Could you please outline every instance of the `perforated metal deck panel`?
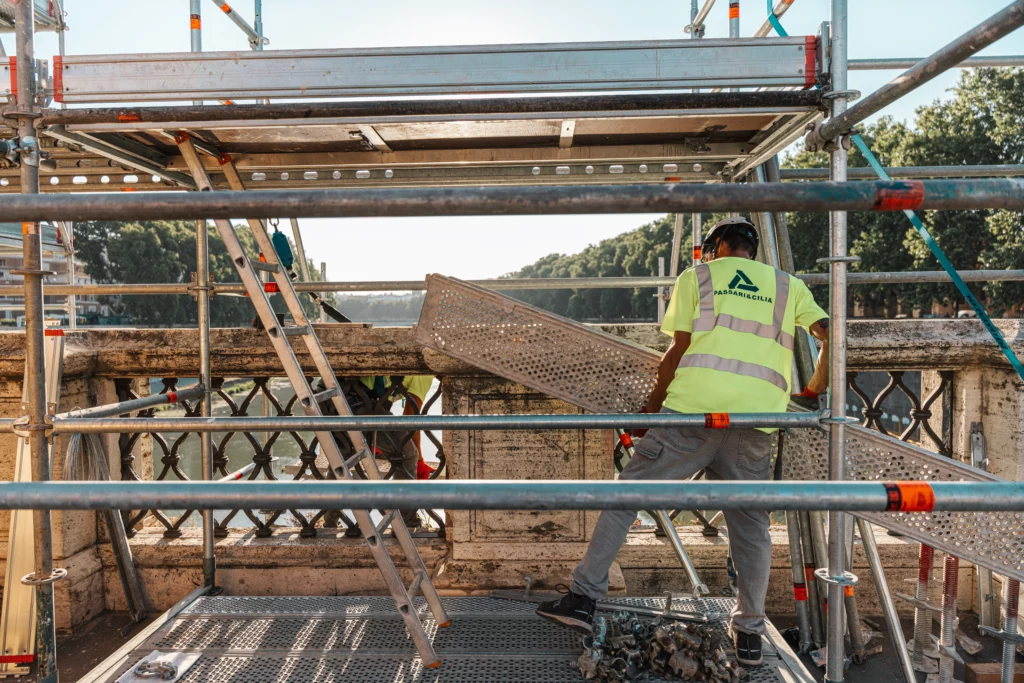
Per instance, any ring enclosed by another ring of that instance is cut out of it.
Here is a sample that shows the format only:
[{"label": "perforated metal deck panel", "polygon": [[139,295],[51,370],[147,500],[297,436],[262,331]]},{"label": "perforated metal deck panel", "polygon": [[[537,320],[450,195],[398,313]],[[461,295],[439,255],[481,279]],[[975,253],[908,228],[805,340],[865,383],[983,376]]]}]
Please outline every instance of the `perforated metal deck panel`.
[{"label": "perforated metal deck panel", "polygon": [[541,310],[503,295],[483,289],[456,279],[434,274],[427,277],[427,291],[417,327],[416,341],[487,371],[594,412],[615,413],[636,412],[646,400],[656,381],[659,356],[648,349]]},{"label": "perforated metal deck panel", "polygon": [[[440,669],[425,670],[388,598],[344,596],[320,597],[247,597],[219,596],[198,598],[139,647],[127,654],[122,666],[103,681],[112,681],[152,650],[202,652],[203,656],[180,681],[267,683],[285,681],[342,681],[349,683],[574,683],[583,679],[572,666],[582,650],[580,633],[535,617],[535,602],[483,597],[443,598],[452,626],[441,630],[428,620],[427,632],[442,661]],[[813,681],[772,627],[765,639],[765,666],[751,671],[750,682]],[[731,609],[735,601],[729,598],[675,599],[672,607],[689,612],[722,612]],[[614,598],[610,603],[625,608],[664,609],[665,599],[659,598]],[[425,603],[420,599],[416,608],[426,611]]]},{"label": "perforated metal deck panel", "polygon": [[[1024,513],[925,512],[895,513],[858,513],[862,518],[913,539],[1018,580],[1024,580]],[[1000,481],[997,477],[899,440],[859,426],[847,427],[846,474],[848,479],[858,481]],[[820,430],[790,430],[785,440],[783,465],[784,477],[790,480],[827,480],[828,435]]]}]

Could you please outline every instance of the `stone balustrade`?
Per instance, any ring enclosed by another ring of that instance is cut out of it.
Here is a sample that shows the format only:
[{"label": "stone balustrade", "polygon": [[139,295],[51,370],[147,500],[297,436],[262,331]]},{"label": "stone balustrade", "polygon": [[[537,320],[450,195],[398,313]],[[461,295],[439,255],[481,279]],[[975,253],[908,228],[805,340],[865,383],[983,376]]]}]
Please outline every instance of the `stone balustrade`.
[{"label": "stone balustrade", "polygon": [[[958,459],[971,463],[970,434],[972,424],[983,423],[991,471],[1005,478],[1020,479],[1023,462],[1021,385],[976,320],[857,321],[849,323],[850,371],[922,371],[921,396],[928,396],[945,382],[944,399],[934,401],[923,418],[951,441],[944,446]],[[539,589],[564,581],[585,547],[598,514],[594,512],[449,511],[444,537],[417,539],[441,591],[462,594],[525,586],[526,577]],[[384,592],[380,577],[360,539],[346,538],[343,529],[276,528],[271,535],[229,526],[217,543],[220,584],[236,594],[332,594]],[[338,376],[432,374],[441,377],[444,413],[575,413],[578,409],[415,344],[411,328],[372,328],[361,325],[317,325],[321,341]],[[60,410],[117,402],[127,380],[197,376],[199,363],[196,330],[89,329],[67,332]],[[534,432],[449,432],[443,435],[449,478],[607,479],[614,476],[611,433],[567,430]],[[102,610],[124,608],[113,559],[91,512],[53,513],[55,562],[70,569],[68,579],[57,584],[58,628],[75,628]],[[163,526],[142,525],[131,541],[152,610],[166,609],[201,580],[199,531],[189,528],[169,538]],[[612,589],[638,594],[684,589],[683,575],[668,545],[650,530],[631,534],[612,572]],[[251,329],[215,329],[212,333],[212,366],[215,377],[272,377],[284,374],[265,334]],[[20,415],[24,354],[22,332],[0,332],[0,417]],[[682,535],[702,576],[715,592],[725,587],[726,536],[706,537],[694,526],[683,528]],[[791,610],[791,583],[786,534],[773,531],[774,552],[769,609],[780,614]],[[893,587],[916,575],[916,545],[879,533],[880,553]],[[668,341],[651,325],[610,325],[604,330],[661,351]],[[145,436],[131,446],[138,476],[154,477],[153,441]],[[0,478],[12,478],[16,447],[13,435],[0,435]],[[876,613],[877,606],[862,556],[857,555],[856,572],[862,575],[862,613]],[[1020,321],[998,321],[1011,346],[1024,352]],[[118,436],[106,440],[111,473],[120,473]],[[973,573],[965,566],[960,593],[965,608],[971,605]],[[0,555],[6,555],[9,513],[0,511]],[[60,477],[66,438],[57,439],[54,476]],[[941,449],[926,429],[919,436],[926,448]],[[148,380],[132,384],[137,393],[148,392]],[[298,358],[315,374],[307,355]]]}]

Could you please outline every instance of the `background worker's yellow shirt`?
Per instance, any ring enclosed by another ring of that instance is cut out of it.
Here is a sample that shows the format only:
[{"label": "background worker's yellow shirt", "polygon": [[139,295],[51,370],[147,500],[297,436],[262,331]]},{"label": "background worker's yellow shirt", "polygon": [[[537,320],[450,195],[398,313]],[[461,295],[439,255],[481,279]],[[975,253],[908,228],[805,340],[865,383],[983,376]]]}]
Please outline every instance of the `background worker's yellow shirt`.
[{"label": "background worker's yellow shirt", "polygon": [[[785,412],[792,392],[791,385],[784,390],[763,379],[703,367],[683,367],[677,369],[664,403],[665,408],[684,413],[758,413]],[[773,321],[776,281],[776,269],[749,259],[726,257],[709,262],[713,286],[715,315],[726,314],[770,325]],[[776,341],[722,327],[710,331],[693,333],[686,354],[705,354],[757,364],[775,370],[791,384],[793,353]],[[692,332],[694,320],[699,316],[699,293],[695,269],[690,268],[679,276],[663,321],[662,332],[672,336],[677,331]],[[796,277],[790,277],[789,292],[782,330],[792,335],[798,325],[804,328],[829,316],[815,302],[806,285]]]}]

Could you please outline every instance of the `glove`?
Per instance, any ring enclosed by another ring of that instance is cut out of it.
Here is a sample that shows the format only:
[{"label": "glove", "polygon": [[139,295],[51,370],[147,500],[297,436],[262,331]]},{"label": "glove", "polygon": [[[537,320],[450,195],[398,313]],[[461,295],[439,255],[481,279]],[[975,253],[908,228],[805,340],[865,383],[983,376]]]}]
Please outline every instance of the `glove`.
[{"label": "glove", "polygon": [[[641,438],[645,436],[649,429],[643,428],[639,428],[631,430],[631,435],[636,438]],[[637,411],[641,414],[645,414],[649,413],[646,403]]]},{"label": "glove", "polygon": [[809,399],[816,402],[820,395],[819,393],[805,387],[803,391],[797,394],[790,395],[792,399]]}]

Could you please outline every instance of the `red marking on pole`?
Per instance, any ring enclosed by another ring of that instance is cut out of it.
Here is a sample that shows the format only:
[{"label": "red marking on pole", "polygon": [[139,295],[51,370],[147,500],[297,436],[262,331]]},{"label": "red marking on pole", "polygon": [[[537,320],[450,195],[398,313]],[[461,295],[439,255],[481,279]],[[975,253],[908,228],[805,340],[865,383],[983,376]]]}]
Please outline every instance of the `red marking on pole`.
[{"label": "red marking on pole", "polygon": [[35,662],[35,655],[31,654],[27,654],[25,655],[0,655],[0,664],[29,664]]},{"label": "red marking on pole", "polygon": [[872,209],[880,211],[898,211],[915,210],[919,208],[923,202],[925,193],[923,182],[919,181],[892,181],[877,190],[875,199]]},{"label": "red marking on pole", "polygon": [[57,55],[53,57],[54,68],[53,73],[53,99],[57,102],[63,102],[63,63],[62,65],[63,56]]},{"label": "red marking on pole", "polygon": [[122,192],[135,192],[137,188],[127,187],[124,187],[120,188]]},{"label": "red marking on pole", "polygon": [[178,394],[175,392],[169,392],[166,394],[168,401],[168,403],[173,403],[177,402],[178,398]]},{"label": "red marking on pole", "polygon": [[926,482],[904,482],[902,483],[885,483],[884,485],[888,500],[886,510],[906,512],[929,511],[934,510],[935,498],[933,488]]},{"label": "red marking on pole", "polygon": [[138,113],[132,113],[122,114],[118,114],[117,118],[118,122],[131,123],[136,122],[140,122],[141,118]]},{"label": "red marking on pole", "polygon": [[793,587],[794,593],[794,597],[796,601],[806,601],[808,596],[807,589],[805,584],[798,584],[794,583]]},{"label": "red marking on pole", "polygon": [[17,84],[17,65],[15,56],[11,56],[9,59],[10,81],[10,90],[12,97],[16,98],[18,93]]},{"label": "red marking on pole", "polygon": [[223,152],[217,159],[220,165],[224,165],[228,164],[232,162],[232,157],[228,154]]},{"label": "red marking on pole", "polygon": [[805,565],[804,570],[806,584],[810,584],[816,580],[815,571],[814,565]]},{"label": "red marking on pole", "polygon": [[702,258],[702,245],[693,245],[693,261],[700,261]]},{"label": "red marking on pole", "polygon": [[55,337],[64,336],[64,331],[59,328],[48,328],[44,330],[44,336]]},{"label": "red marking on pole", "polygon": [[664,182],[681,182],[682,179],[681,176],[666,176],[664,180],[666,181]]},{"label": "red marking on pole", "polygon": [[817,58],[818,42],[816,36],[806,36],[805,43],[805,66],[804,70],[805,78],[805,88],[810,88],[816,85],[817,81]]},{"label": "red marking on pole", "polygon": [[730,423],[730,418],[728,413],[710,413],[705,415],[705,429],[724,429],[729,427]]},{"label": "red marking on pole", "polygon": [[619,437],[619,439],[622,445],[627,448],[633,448],[633,442],[631,436],[627,432],[622,432]]},{"label": "red marking on pole", "polygon": [[264,291],[267,293],[278,293],[279,289],[277,284],[272,282],[264,283]]}]

